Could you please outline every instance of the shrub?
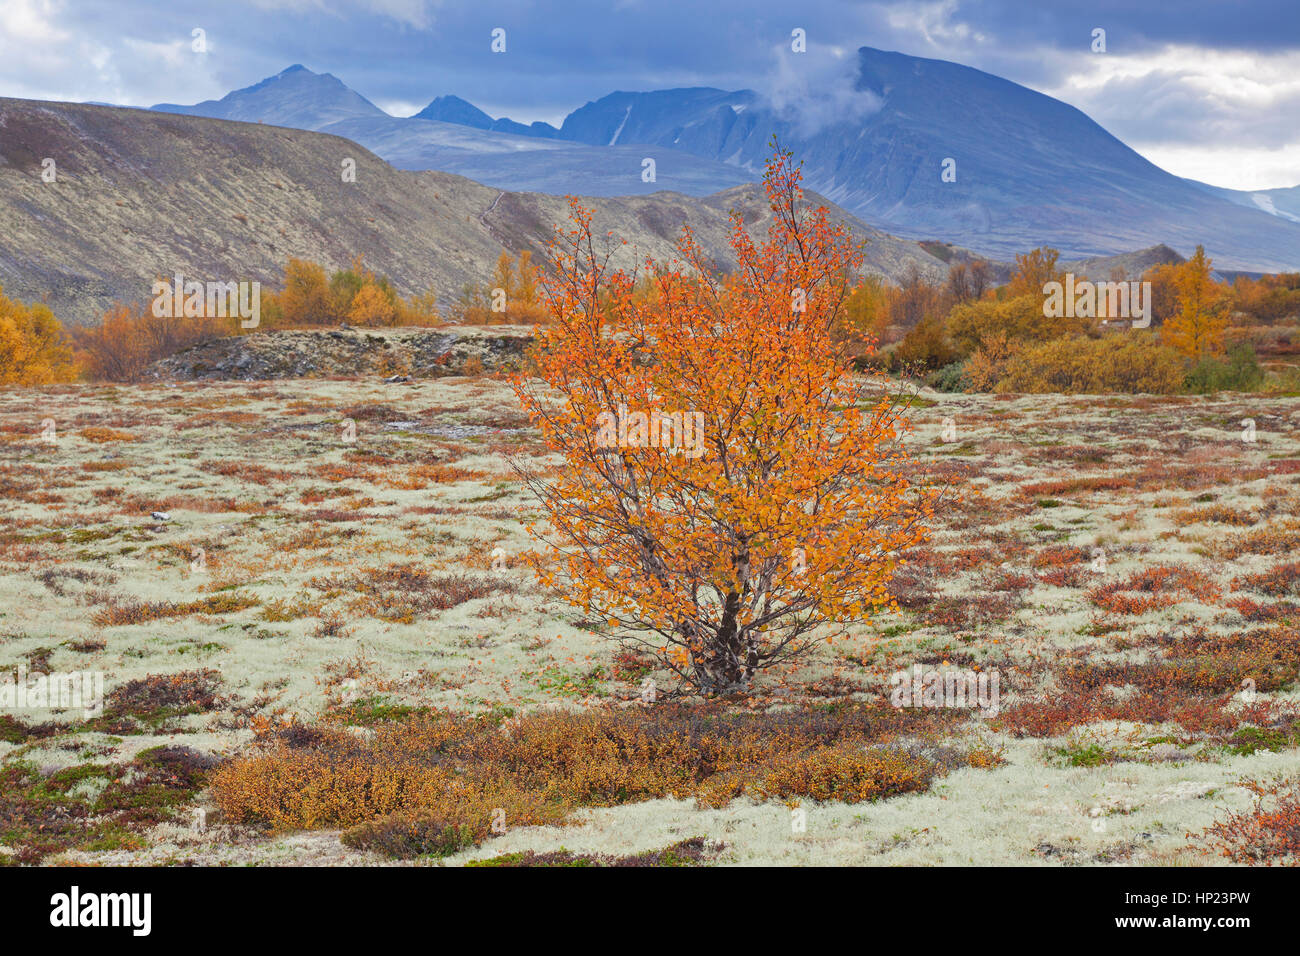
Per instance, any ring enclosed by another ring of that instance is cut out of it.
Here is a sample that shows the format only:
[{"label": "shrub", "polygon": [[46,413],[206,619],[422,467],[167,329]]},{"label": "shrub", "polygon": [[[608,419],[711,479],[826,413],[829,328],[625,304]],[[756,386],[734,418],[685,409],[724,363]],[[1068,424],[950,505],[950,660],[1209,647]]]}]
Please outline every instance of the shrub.
[{"label": "shrub", "polygon": [[473,825],[452,823],[427,816],[410,817],[393,815],[355,826],[343,833],[341,839],[344,844],[357,849],[372,850],[394,857],[407,858],[419,856],[448,856],[478,843],[482,838]]},{"label": "shrub", "polygon": [[1211,849],[1235,863],[1300,866],[1300,780],[1279,778],[1269,782],[1247,781],[1238,784],[1252,792],[1254,802],[1250,810],[1230,815],[1227,819],[1215,823],[1200,835],[1201,841]]},{"label": "shrub", "polygon": [[721,712],[662,703],[651,709],[532,714],[509,719],[431,712],[377,722],[365,739],[343,730],[292,725],[264,731],[256,751],[224,764],[213,781],[213,794],[230,821],[276,828],[352,827],[351,844],[403,855],[449,852],[489,837],[497,820],[509,827],[559,822],[575,806],[607,806],[674,795],[717,806],[747,792],[759,797],[868,800],[924,790],[951,766],[992,766],[999,759],[985,750],[952,751],[944,760],[878,744],[896,739],[904,729],[929,735],[964,718],[952,712],[902,711],[885,705],[761,714]]},{"label": "shrub", "polygon": [[971,387],[974,391],[987,392],[993,391],[1006,373],[1007,364],[1020,347],[1006,332],[996,332],[985,338],[966,363],[966,375]]},{"label": "shrub", "polygon": [[908,332],[894,350],[895,357],[904,367],[914,371],[934,370],[950,365],[958,358],[958,351],[949,340],[942,320],[934,316],[927,316]]},{"label": "shrub", "polygon": [[768,773],[762,784],[762,790],[768,795],[780,797],[806,796],[817,801],[837,800],[847,802],[873,801],[882,797],[927,790],[937,770],[937,764],[899,749],[868,748],[842,744],[837,746],[819,748],[782,764]]},{"label": "shrub", "polygon": [[564,849],[540,853],[529,851],[504,855],[485,860],[469,861],[466,865],[472,867],[678,867],[702,865],[708,862],[710,857],[725,849],[725,844],[711,844],[705,837],[696,836],[678,842],[664,848],[620,857],[603,854],[575,854]]},{"label": "shrub", "polygon": [[1182,388],[1185,376],[1184,362],[1176,351],[1157,344],[1149,334],[1125,332],[1094,339],[1079,337],[1057,339],[1021,350],[1007,361],[1005,374],[995,387],[997,392],[1122,393],[1173,394]]},{"label": "shrub", "polygon": [[1199,573],[1190,568],[1171,566],[1155,566],[1132,574],[1129,578],[1102,585],[1089,592],[1088,597],[1092,603],[1113,613],[1128,614],[1140,614],[1150,610],[1175,606],[1190,595],[1204,600],[1217,594],[1217,589]]},{"label": "shrub", "polygon": [[971,380],[968,373],[968,363],[963,361],[956,361],[944,366],[927,377],[926,384],[939,391],[952,393],[963,392],[971,388]]},{"label": "shrub", "polygon": [[1095,326],[1095,319],[1083,317],[1049,317],[1044,315],[1044,294],[1039,290],[1004,300],[988,299],[969,302],[954,308],[947,318],[947,330],[954,344],[963,355],[970,355],[988,346],[994,340],[1000,338],[1014,345],[1038,343],[1062,337],[1087,333]]},{"label": "shrub", "polygon": [[1199,360],[1188,373],[1186,379],[1186,389],[1192,393],[1204,394],[1220,391],[1256,391],[1264,382],[1264,371],[1258,364],[1254,349],[1248,342],[1239,342],[1230,347],[1226,358],[1206,357]]},{"label": "shrub", "polygon": [[70,345],[62,326],[46,306],[39,303],[29,305],[7,298],[0,287],[0,385],[43,385],[74,380],[77,371]]},{"label": "shrub", "polygon": [[72,334],[79,358],[87,377],[95,381],[131,382],[139,380],[152,363],[210,338],[236,334],[239,319],[210,319],[199,317],[155,317],[148,305],[117,303],[107,311],[98,325],[77,327]]}]

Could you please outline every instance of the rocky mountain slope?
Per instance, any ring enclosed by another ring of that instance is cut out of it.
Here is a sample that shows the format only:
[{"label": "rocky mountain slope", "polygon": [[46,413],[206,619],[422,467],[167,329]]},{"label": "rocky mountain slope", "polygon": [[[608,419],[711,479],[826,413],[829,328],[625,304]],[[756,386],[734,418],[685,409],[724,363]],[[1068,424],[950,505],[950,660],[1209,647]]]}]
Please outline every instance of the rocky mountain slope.
[{"label": "rocky mountain slope", "polygon": [[[179,274],[204,281],[278,281],[288,257],[298,257],[341,269],[357,254],[409,296],[432,287],[444,303],[452,301],[464,283],[487,283],[501,250],[531,249],[540,262],[555,225],[567,222],[568,204],[560,195],[503,192],[448,173],[399,171],[354,142],[329,134],[133,109],[0,98],[0,281],[7,294],[25,300],[45,300],[65,322],[95,320],[114,300],[143,301],[157,278]],[[703,249],[723,265],[729,260],[727,212],[740,209],[752,230],[765,230],[768,217],[764,197],[756,186],[740,186],[699,200],[668,191],[640,197],[589,199],[597,229],[629,240],[615,260],[630,265],[635,256],[669,257],[683,224],[692,226]],[[914,242],[895,239],[840,210],[832,210],[866,244],[867,270],[897,279],[911,266],[937,279],[946,265]],[[55,160],[55,181],[41,178],[46,158]],[[344,182],[344,161],[355,161],[355,182]]]}]

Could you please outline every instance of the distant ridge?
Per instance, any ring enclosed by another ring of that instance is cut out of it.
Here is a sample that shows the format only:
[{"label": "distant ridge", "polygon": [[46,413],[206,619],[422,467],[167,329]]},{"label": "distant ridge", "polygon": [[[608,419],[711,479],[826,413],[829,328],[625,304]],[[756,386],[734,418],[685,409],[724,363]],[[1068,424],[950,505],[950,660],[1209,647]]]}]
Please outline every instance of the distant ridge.
[{"label": "distant ridge", "polygon": [[[460,96],[439,96],[412,119],[393,119],[331,77],[297,67],[215,102],[164,109],[329,131],[355,139],[398,166],[456,172],[505,189],[603,195],[645,194],[665,188],[697,196],[758,178],[774,135],[803,161],[807,185],[885,231],[917,238],[937,236],[990,257],[1009,260],[1014,253],[1049,244],[1071,259],[1102,257],[1163,244],[1186,256],[1200,243],[1221,269],[1300,271],[1300,189],[1239,193],[1188,181],[1159,169],[1072,106],[999,77],[960,64],[862,47],[851,88],[816,91],[808,102],[776,104],[755,92],[697,88],[611,93],[572,111],[559,128],[493,118]],[[641,179],[641,162],[655,160],[655,179]],[[944,160],[952,160],[950,182],[943,179]]]},{"label": "distant ridge", "polygon": [[[487,283],[501,251],[531,250],[540,262],[555,225],[567,222],[568,202],[556,195],[503,191],[443,172],[401,172],[357,144],[339,136],[267,125],[115,107],[0,99],[0,258],[0,281],[7,295],[26,301],[47,301],[61,320],[93,321],[115,301],[143,301],[156,278],[179,274],[204,281],[278,281],[288,257],[312,260],[332,269],[344,268],[360,252],[369,268],[388,275],[405,296],[433,288],[444,306],[454,300],[465,283]],[[691,225],[704,252],[721,266],[730,262],[728,213],[736,209],[755,230],[765,230],[770,217],[761,189],[745,184],[697,200],[670,191],[642,197],[586,198],[598,227],[629,241],[614,260],[628,267],[640,256],[668,259],[683,225]],[[866,245],[867,270],[896,280],[912,268],[935,280],[946,274],[945,264],[913,242],[896,239],[833,207],[832,217],[847,224]],[[60,156],[57,182],[42,182],[42,157]],[[344,158],[355,161],[356,182],[343,182],[339,167]]]}]

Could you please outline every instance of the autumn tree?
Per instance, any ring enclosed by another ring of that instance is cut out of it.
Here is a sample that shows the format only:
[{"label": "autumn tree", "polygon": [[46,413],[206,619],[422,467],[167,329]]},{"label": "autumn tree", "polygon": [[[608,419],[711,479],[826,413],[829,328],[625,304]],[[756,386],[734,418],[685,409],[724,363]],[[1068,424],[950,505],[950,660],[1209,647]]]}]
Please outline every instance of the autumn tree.
[{"label": "autumn tree", "polygon": [[1203,247],[1198,245],[1193,256],[1177,267],[1174,282],[1177,295],[1177,311],[1167,319],[1162,328],[1162,340],[1194,361],[1223,354],[1230,306],[1230,292],[1211,277],[1211,260],[1206,257]]},{"label": "autumn tree", "polygon": [[1145,270],[1140,281],[1150,283],[1150,291],[1148,305],[1151,315],[1151,325],[1158,329],[1173,316],[1177,310],[1177,279],[1181,263],[1162,263]]},{"label": "autumn tree", "polygon": [[492,275],[484,285],[478,286],[468,282],[463,288],[457,302],[458,320],[465,324],[511,323],[518,324],[535,324],[546,320],[547,310],[540,300],[537,271],[532,262],[532,253],[526,249],[520,252],[517,259],[504,249],[499,256]]},{"label": "autumn tree", "polygon": [[350,323],[359,326],[389,326],[394,324],[397,313],[393,300],[379,287],[373,284],[368,284],[361,287],[351,301],[347,318]]},{"label": "autumn tree", "polygon": [[1300,318],[1300,273],[1266,274],[1256,279],[1246,276],[1238,276],[1233,284],[1233,290],[1235,309],[1245,313],[1259,323],[1270,324],[1289,318]]},{"label": "autumn tree", "polygon": [[338,320],[339,315],[336,305],[336,297],[332,293],[325,269],[318,264],[291,257],[286,266],[283,289],[278,296],[279,313],[285,326],[290,327],[331,324]]},{"label": "autumn tree", "polygon": [[139,380],[152,363],[205,340],[240,333],[238,317],[217,318],[202,316],[155,316],[150,303],[117,303],[108,309],[98,324],[73,327],[72,334],[78,360],[86,376],[90,380],[127,382]]},{"label": "autumn tree", "polygon": [[833,335],[861,257],[843,226],[830,224],[826,208],[811,209],[802,199],[800,170],[779,150],[766,165],[764,183],[774,215],[765,241],[749,237],[740,214],[732,215],[730,241],[738,268],[726,278],[714,272],[690,231],[684,228],[673,263],[645,265],[658,290],[653,298],[633,294],[638,276],[610,266],[614,241],[595,239],[590,212],[571,199],[572,228],[558,230],[544,292],[552,324],[540,328],[533,354],[534,374],[514,380],[519,399],[561,466],[543,473],[517,465],[544,508],[545,523],[529,527],[548,547],[534,563],[543,581],[561,588],[566,599],[648,646],[688,690],[710,696],[744,691],[758,674],[891,604],[887,585],[904,549],[926,538],[924,523],[935,503],[901,444],[900,403],[854,376]]},{"label": "autumn tree", "polygon": [[978,259],[971,263],[968,270],[968,281],[972,298],[977,300],[983,297],[986,290],[991,286],[993,279],[991,267],[986,260]]},{"label": "autumn tree", "polygon": [[847,346],[858,354],[869,354],[884,337],[889,321],[888,309],[889,291],[880,277],[872,275],[861,278],[853,284],[841,311],[841,320],[837,335]]},{"label": "autumn tree", "polygon": [[[981,297],[983,292],[983,285],[977,289],[977,284],[981,279],[968,263],[960,261],[950,265],[945,287],[945,292],[951,304],[956,305]],[[983,276],[985,283],[987,276]]]},{"label": "autumn tree", "polygon": [[897,288],[889,289],[886,307],[890,324],[906,331],[914,328],[926,319],[941,319],[943,311],[942,291],[922,274],[914,264],[910,264]]},{"label": "autumn tree", "polygon": [[72,349],[61,324],[43,303],[26,304],[7,298],[0,288],[0,384],[43,385],[72,380],[77,375]]},{"label": "autumn tree", "polygon": [[1043,296],[1043,285],[1053,281],[1061,281],[1063,275],[1057,268],[1059,251],[1051,248],[1039,247],[1026,254],[1015,254],[1016,268],[1013,273],[1007,289],[1007,295],[1012,298],[1027,295]]}]

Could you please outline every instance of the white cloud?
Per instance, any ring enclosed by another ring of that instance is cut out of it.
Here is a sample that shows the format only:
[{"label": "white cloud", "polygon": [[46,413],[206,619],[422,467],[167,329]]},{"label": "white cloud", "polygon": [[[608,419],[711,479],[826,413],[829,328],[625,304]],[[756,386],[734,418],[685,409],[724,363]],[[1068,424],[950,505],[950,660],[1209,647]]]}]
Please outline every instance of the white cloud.
[{"label": "white cloud", "polygon": [[59,28],[55,22],[62,12],[62,4],[53,0],[0,0],[0,24],[4,24],[0,40],[4,40],[39,43],[60,42],[67,38],[67,33]]},{"label": "white cloud", "polygon": [[890,5],[884,9],[884,19],[891,29],[919,35],[936,51],[941,52],[954,46],[967,49],[971,43],[984,43],[986,35],[967,24],[956,19],[958,0],[938,0],[929,3],[905,3]]},{"label": "white cloud", "polygon": [[858,73],[858,57],[855,49],[808,43],[807,52],[795,54],[787,43],[774,48],[775,66],[766,84],[761,90],[779,117],[795,126],[800,135],[809,136],[832,124],[858,122],[881,109],[882,101],[874,92],[854,89]]},{"label": "white cloud", "polygon": [[1295,185],[1300,182],[1300,137],[1295,118],[1300,115],[1300,52],[1256,53],[1170,44],[1156,51],[1128,55],[1081,53],[1071,57],[1063,81],[1042,91],[1075,105],[1150,160],[1174,174],[1233,188],[1256,189]]},{"label": "white cloud", "polygon": [[441,0],[341,0],[272,0],[251,0],[255,6],[269,10],[287,10],[300,13],[310,10],[343,18],[350,12],[368,13],[386,17],[400,24],[423,30],[433,26],[435,9],[441,5]]},{"label": "white cloud", "polygon": [[1203,147],[1193,146],[1130,144],[1134,149],[1156,165],[1176,175],[1209,183],[1213,185],[1247,191],[1300,185],[1300,140],[1285,147],[1272,150],[1209,145]]}]

